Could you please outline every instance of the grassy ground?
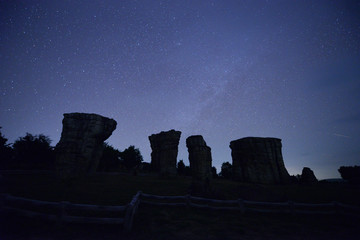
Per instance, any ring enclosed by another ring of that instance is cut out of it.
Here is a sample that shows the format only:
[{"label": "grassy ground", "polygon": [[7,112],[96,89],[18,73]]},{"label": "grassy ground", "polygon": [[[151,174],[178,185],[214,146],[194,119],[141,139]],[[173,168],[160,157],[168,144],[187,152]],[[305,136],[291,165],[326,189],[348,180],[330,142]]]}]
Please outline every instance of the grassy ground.
[{"label": "grassy ground", "polygon": [[[191,178],[187,177],[181,177],[166,179],[161,179],[156,176],[109,175],[100,175],[88,176],[66,184],[57,180],[54,176],[46,175],[20,174],[22,175],[3,175],[0,185],[0,192],[6,192],[16,196],[20,196],[33,199],[52,201],[60,201],[64,200],[76,203],[88,203],[108,205],[120,205],[128,203],[138,190],[151,194],[164,195],[185,195],[189,193],[189,188],[191,184]],[[290,200],[298,202],[319,203],[325,203],[335,201],[351,204],[360,205],[360,190],[359,186],[342,183],[321,183],[310,185],[265,185],[240,183],[216,178],[213,182],[213,190],[209,197],[219,199],[236,199],[241,198],[246,200],[265,201],[286,201]]]},{"label": "grassy ground", "polygon": [[190,186],[191,178],[176,178],[164,180],[154,176],[111,175],[100,175],[88,176],[69,183],[65,183],[58,180],[54,176],[44,175],[24,175],[3,175],[2,192],[6,192],[15,196],[19,196],[34,199],[52,201],[62,201],[64,200],[76,203],[111,205],[123,205],[129,203],[133,196],[140,190],[144,192],[161,195],[183,195],[187,194],[188,188]]},{"label": "grassy ground", "polygon": [[236,212],[231,211],[227,212],[211,211],[198,209],[174,208],[166,208],[145,206],[139,209],[138,217],[135,223],[134,235],[138,239],[216,239],[328,239],[357,239],[360,233],[359,229],[360,223],[359,219],[350,219],[342,217],[299,216],[268,214],[246,214],[242,215]]},{"label": "grassy ground", "polygon": [[353,240],[357,239],[360,233],[359,229],[360,223],[359,219],[350,219],[342,217],[301,216],[257,214],[247,214],[241,215],[236,212],[228,212],[208,211],[197,209],[175,208],[152,207],[141,205],[135,219],[133,231],[129,234],[124,233],[121,226],[113,225],[65,224],[60,226],[54,223],[36,219],[28,219],[10,215],[1,215],[0,220],[0,239],[4,240],[21,239],[29,239],[33,240],[46,239],[62,240],[71,239],[83,240],[114,239],[147,240],[169,240],[187,239],[204,240],[227,239],[231,240],[240,239],[286,239],[290,240],[311,239],[322,239],[327,240],[344,239]]},{"label": "grassy ground", "polygon": [[[298,216],[267,214],[248,214],[242,215],[237,212],[209,211],[197,209],[156,207],[141,205],[135,219],[133,232],[129,235],[125,235],[120,226],[84,225],[80,224],[59,226],[53,223],[35,219],[28,219],[13,215],[1,214],[0,219],[0,239],[136,239],[280,239],[357,239],[360,233],[360,218],[352,219],[336,216],[325,217],[317,216]],[[125,205],[139,189],[146,193],[161,195],[186,195],[192,180],[186,177],[181,177],[164,180],[154,176],[106,175],[89,176],[67,184],[60,182],[54,177],[47,175],[9,175],[3,174],[0,182],[1,192],[6,192],[16,196],[49,201],[60,201],[65,200],[76,203],[82,203],[112,205]],[[359,186],[335,183],[321,183],[313,185],[283,185],[276,186],[247,184],[218,179],[213,182],[213,190],[211,197],[221,199],[234,199],[241,198],[249,200],[266,201],[284,201],[291,200],[299,202],[310,202],[315,203],[337,201],[345,203],[360,205],[360,190]]]}]

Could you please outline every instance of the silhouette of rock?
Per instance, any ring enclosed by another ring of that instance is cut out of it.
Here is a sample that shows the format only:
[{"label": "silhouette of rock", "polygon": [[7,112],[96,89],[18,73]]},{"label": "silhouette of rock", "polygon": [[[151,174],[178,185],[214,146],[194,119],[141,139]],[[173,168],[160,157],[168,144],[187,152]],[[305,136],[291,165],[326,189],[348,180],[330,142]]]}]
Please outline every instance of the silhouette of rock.
[{"label": "silhouette of rock", "polygon": [[181,134],[180,131],[171,130],[166,132],[163,131],[157,134],[152,134],[149,138],[150,144],[152,149],[151,158],[151,165],[152,169],[158,172],[162,176],[176,176],[176,166],[178,150],[178,146]]},{"label": "silhouette of rock", "polygon": [[301,177],[300,180],[301,183],[313,183],[318,182],[317,178],[315,177],[314,173],[310,168],[306,167],[304,167],[302,171]]},{"label": "silhouette of rock", "polygon": [[270,184],[289,183],[290,177],[285,167],[283,160],[281,149],[282,148],[281,139],[275,138],[247,137],[230,142],[231,153],[233,162],[233,173],[235,179],[246,182]]},{"label": "silhouette of rock", "polygon": [[188,149],[190,166],[192,174],[192,185],[193,190],[198,191],[208,191],[210,187],[210,183],[212,178],[212,173],[211,171],[212,165],[211,148],[206,145],[206,143],[201,135],[194,135],[196,136],[191,136],[186,139],[186,145]]},{"label": "silhouette of rock", "polygon": [[115,120],[104,117],[96,114],[78,113],[70,113],[64,114],[63,127],[60,141],[56,146],[56,168],[59,176],[63,179],[67,179],[81,176],[89,172],[95,172],[103,151],[103,143],[112,133],[115,129],[117,124]]}]

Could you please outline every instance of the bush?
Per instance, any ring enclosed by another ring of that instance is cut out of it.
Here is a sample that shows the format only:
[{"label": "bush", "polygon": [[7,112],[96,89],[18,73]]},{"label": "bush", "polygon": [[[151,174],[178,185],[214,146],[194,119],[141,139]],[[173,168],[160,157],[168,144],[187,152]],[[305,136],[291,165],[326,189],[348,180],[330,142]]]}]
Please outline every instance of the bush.
[{"label": "bush", "polygon": [[180,160],[177,164],[177,171],[178,175],[182,175],[181,176],[185,175],[185,165],[183,161],[184,160]]},{"label": "bush", "polygon": [[103,171],[108,172],[113,171],[117,171],[121,168],[120,164],[121,156],[120,158],[121,153],[120,151],[116,149],[112,146],[105,142],[104,145],[103,154],[99,162],[99,164],[97,170],[98,171]]},{"label": "bush", "polygon": [[122,164],[129,170],[135,169],[137,167],[142,163],[143,159],[143,158],[138,148],[135,148],[135,146],[131,145],[120,154]]},{"label": "bush", "polygon": [[231,163],[227,162],[223,162],[221,167],[221,171],[219,175],[224,178],[227,179],[233,178],[232,177],[232,167]]},{"label": "bush", "polygon": [[33,169],[52,169],[54,165],[55,156],[53,147],[50,146],[51,142],[50,138],[42,134],[38,135],[33,135],[27,132],[25,137],[21,137],[14,142],[13,147],[15,162],[17,168]]},{"label": "bush", "polygon": [[[11,149],[10,144],[7,144],[7,140],[2,134],[0,130],[0,169],[7,169],[11,163],[13,156],[12,147]],[[1,131],[1,126],[0,129]]]},{"label": "bush", "polygon": [[341,177],[345,180],[349,181],[351,183],[360,183],[360,166],[341,166],[338,170],[341,175]]},{"label": "bush", "polygon": [[218,178],[218,176],[216,167],[213,166],[211,169],[213,179],[214,178]]}]

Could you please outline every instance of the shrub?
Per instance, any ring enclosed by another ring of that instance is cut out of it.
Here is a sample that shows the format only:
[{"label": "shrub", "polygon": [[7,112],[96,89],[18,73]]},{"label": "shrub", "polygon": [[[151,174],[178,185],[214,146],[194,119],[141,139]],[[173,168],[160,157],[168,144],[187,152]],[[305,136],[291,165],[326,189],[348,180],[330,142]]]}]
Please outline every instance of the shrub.
[{"label": "shrub", "polygon": [[345,180],[349,181],[351,183],[360,183],[360,166],[341,166],[338,170],[341,175],[341,177]]},{"label": "shrub", "polygon": [[50,138],[42,134],[38,135],[33,135],[27,132],[25,137],[21,137],[14,142],[13,147],[15,161],[17,168],[34,169],[52,169],[54,165],[55,156],[53,147],[50,146],[51,142]]}]

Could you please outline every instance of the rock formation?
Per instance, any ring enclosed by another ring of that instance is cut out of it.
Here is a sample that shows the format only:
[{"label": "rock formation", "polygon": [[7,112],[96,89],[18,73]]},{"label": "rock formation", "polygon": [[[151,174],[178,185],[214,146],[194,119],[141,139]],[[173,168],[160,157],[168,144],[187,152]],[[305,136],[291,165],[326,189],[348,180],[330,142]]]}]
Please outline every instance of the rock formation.
[{"label": "rock formation", "polygon": [[56,166],[58,174],[62,179],[67,179],[81,176],[89,172],[95,172],[103,151],[103,143],[112,133],[115,129],[117,124],[115,120],[104,117],[96,114],[76,113],[64,114],[63,127],[60,141],[56,146]]},{"label": "rock formation", "polygon": [[300,180],[301,183],[313,183],[318,182],[317,178],[315,177],[314,173],[310,168],[306,167],[304,167],[302,171],[301,177]]},{"label": "rock formation", "polygon": [[230,142],[231,153],[233,162],[233,170],[234,178],[241,181],[247,182],[269,184],[288,183],[290,178],[284,164],[281,149],[282,148],[281,139],[274,138],[247,137]]},{"label": "rock formation", "polygon": [[152,151],[151,156],[151,166],[153,170],[158,172],[162,176],[176,176],[176,166],[178,150],[178,146],[181,134],[180,131],[171,130],[166,132],[161,132],[157,134],[152,134],[149,138],[150,143]]},{"label": "rock formation", "polygon": [[211,180],[212,178],[212,174],[211,169],[212,165],[211,148],[206,145],[206,143],[201,135],[197,135],[195,136],[191,136],[186,139],[186,145],[188,149],[190,166],[192,174],[192,181],[193,189],[201,190],[202,191],[206,191],[209,189]]}]

